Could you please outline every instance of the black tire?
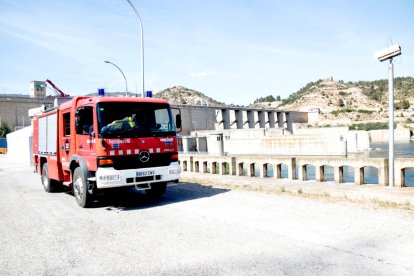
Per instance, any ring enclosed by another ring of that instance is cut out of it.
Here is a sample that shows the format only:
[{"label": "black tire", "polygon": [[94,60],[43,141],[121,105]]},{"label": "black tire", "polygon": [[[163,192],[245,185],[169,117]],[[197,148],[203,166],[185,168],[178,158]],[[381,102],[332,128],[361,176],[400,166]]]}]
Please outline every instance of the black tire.
[{"label": "black tire", "polygon": [[167,183],[165,182],[161,183],[155,183],[151,184],[151,189],[145,190],[147,195],[148,195],[153,198],[159,198],[163,196],[166,192],[167,187]]},{"label": "black tire", "polygon": [[48,165],[46,162],[44,165],[43,163],[42,169],[41,180],[44,190],[49,193],[53,192],[57,190],[58,182],[55,180],[49,178],[48,169]]},{"label": "black tire", "polygon": [[87,184],[87,180],[83,173],[82,168],[78,167],[74,170],[72,183],[73,185],[73,193],[77,203],[80,207],[85,208],[89,207],[91,205],[92,201],[92,196],[88,191]]}]

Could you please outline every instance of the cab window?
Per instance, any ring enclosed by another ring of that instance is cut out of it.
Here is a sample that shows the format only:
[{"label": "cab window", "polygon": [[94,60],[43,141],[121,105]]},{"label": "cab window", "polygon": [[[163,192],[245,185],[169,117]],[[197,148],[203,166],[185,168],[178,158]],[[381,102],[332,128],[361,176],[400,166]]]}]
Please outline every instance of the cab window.
[{"label": "cab window", "polygon": [[93,135],[93,107],[89,106],[85,106],[77,109],[75,114],[76,118],[76,132],[77,134],[86,135]]}]

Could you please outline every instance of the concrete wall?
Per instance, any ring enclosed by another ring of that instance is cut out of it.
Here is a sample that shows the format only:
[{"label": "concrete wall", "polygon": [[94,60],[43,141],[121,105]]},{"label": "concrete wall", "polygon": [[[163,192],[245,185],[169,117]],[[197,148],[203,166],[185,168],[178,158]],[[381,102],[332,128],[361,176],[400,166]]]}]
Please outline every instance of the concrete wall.
[{"label": "concrete wall", "polygon": [[19,96],[11,95],[0,95],[0,121],[5,122],[12,132],[13,131],[18,128],[29,126],[31,123],[30,119],[28,115],[28,110],[34,108],[39,107],[44,104],[49,105],[53,104],[53,99],[51,98],[36,99],[28,97]]},{"label": "concrete wall", "polygon": [[[249,129],[235,130],[224,130],[220,131],[223,135],[223,151],[227,154],[260,154],[267,155],[271,154],[276,155],[329,155],[343,156],[347,155],[347,140],[339,135],[313,135],[311,134],[293,135],[282,129]],[[210,135],[216,132],[208,131],[198,131],[191,133],[193,137],[207,137],[207,148],[206,152],[210,152],[212,148],[217,148],[216,140],[210,139]],[[189,139],[185,136],[184,140]],[[369,141],[368,137],[366,140]]]},{"label": "concrete wall", "polygon": [[347,142],[347,146],[348,152],[352,153],[364,151],[368,150],[370,147],[370,137],[368,132],[366,131],[350,131],[344,135],[345,138]]},{"label": "concrete wall", "polygon": [[273,155],[335,155],[344,156],[347,154],[346,147],[346,141],[335,140],[327,137],[319,137],[303,135],[292,135],[269,137],[244,138],[226,135],[224,139],[224,151],[229,154],[250,154]]},{"label": "concrete wall", "polygon": [[349,131],[349,127],[314,127],[310,128],[298,128],[294,130],[294,134],[309,135],[318,136],[323,137],[323,136],[332,138],[334,140],[347,141],[347,152],[352,153],[360,152],[362,151],[369,150],[370,146],[370,134],[366,131]]},{"label": "concrete wall", "polygon": [[303,134],[310,135],[308,134],[327,135],[333,135],[331,134],[340,135],[345,135],[349,130],[349,128],[347,127],[306,127],[304,128],[295,128],[294,133],[297,134]]},{"label": "concrete wall", "polygon": [[[411,130],[400,125],[397,125],[396,129],[394,131],[394,139],[397,140],[406,140],[406,141],[411,139],[412,134]],[[389,139],[389,133],[388,129],[384,129],[380,130],[373,130],[369,131],[371,141],[388,141]]]}]

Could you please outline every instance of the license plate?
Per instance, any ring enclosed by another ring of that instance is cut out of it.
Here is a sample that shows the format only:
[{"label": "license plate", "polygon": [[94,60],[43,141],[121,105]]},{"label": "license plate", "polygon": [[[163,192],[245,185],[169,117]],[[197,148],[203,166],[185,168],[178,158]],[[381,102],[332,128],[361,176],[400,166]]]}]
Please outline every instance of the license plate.
[{"label": "license plate", "polygon": [[140,171],[136,172],[136,176],[139,177],[153,176],[156,173],[152,170],[150,171]]}]

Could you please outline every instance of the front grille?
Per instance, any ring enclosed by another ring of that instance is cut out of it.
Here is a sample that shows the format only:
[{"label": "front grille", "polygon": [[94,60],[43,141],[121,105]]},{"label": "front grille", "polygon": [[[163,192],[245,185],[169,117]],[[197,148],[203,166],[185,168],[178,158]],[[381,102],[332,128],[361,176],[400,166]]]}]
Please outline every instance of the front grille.
[{"label": "front grille", "polygon": [[171,162],[172,153],[159,153],[157,154],[151,154],[148,162],[141,162],[138,155],[128,156],[112,156],[111,159],[113,160],[114,164],[110,166],[117,170],[135,169],[152,167],[156,167],[169,166]]}]

